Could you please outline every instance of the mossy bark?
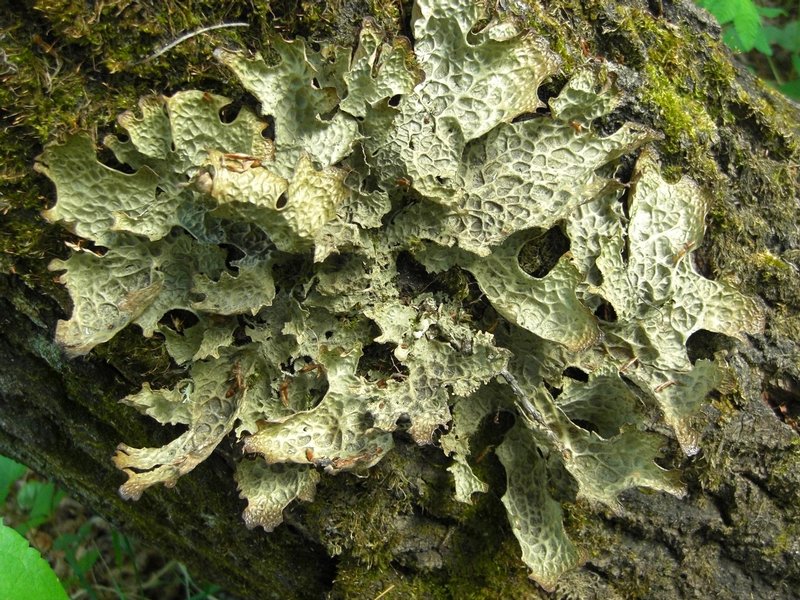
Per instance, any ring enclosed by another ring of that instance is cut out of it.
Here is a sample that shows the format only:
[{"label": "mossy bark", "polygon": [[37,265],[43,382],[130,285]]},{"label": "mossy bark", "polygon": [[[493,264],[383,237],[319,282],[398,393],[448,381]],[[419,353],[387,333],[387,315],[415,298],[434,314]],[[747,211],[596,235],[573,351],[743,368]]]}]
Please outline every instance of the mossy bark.
[{"label": "mossy bark", "polygon": [[[266,598],[377,597],[460,598],[520,598],[544,595],[527,577],[502,507],[503,472],[490,451],[476,468],[493,489],[468,507],[452,501],[447,465],[438,455],[402,445],[364,480],[348,475],[324,478],[314,504],[294,507],[274,533],[246,530],[238,516],[243,507],[232,480],[232,448],[224,448],[172,489],[150,489],[138,503],[124,503],[115,493],[124,478],[109,461],[117,442],[151,446],[167,440],[170,434],[116,401],[146,380],[165,383],[176,376],[158,342],[129,331],[83,359],[68,361],[52,341],[55,321],[69,314],[68,299],[46,268],[50,258],[65,257],[68,234],[40,219],[39,212],[54,201],[51,184],[30,169],[44,142],[74,130],[111,131],[114,116],[148,92],[200,88],[252,102],[209,57],[215,45],[241,45],[263,49],[270,34],[351,43],[359,22],[369,13],[391,33],[404,32],[411,6],[383,0],[331,3],[248,1],[218,7],[216,2],[134,4],[39,0],[19,4],[0,15],[0,106],[5,107],[0,138],[0,361],[0,450],[51,476],[103,515],[241,597]],[[711,195],[707,233],[695,259],[706,276],[729,281],[765,300],[769,314],[766,332],[737,345],[712,335],[693,337],[691,351],[696,357],[726,351],[739,379],[737,390],[711,398],[702,418],[707,425],[700,456],[688,460],[674,453],[664,459],[682,467],[690,493],[683,499],[631,490],[622,499],[622,510],[615,514],[581,504],[567,505],[567,528],[586,553],[586,565],[563,578],[555,594],[559,598],[793,597],[800,586],[800,442],[795,428],[800,410],[800,220],[798,180],[800,109],[733,64],[712,23],[686,2],[531,0],[514,10],[564,58],[564,73],[542,91],[552,94],[575,67],[588,60],[612,60],[629,68],[621,79],[630,100],[600,126],[611,129],[624,119],[640,122],[665,134],[657,146],[669,174],[693,176]],[[250,27],[221,29],[194,37],[150,61],[148,57],[181,34],[201,26],[246,20]],[[507,425],[501,419],[481,432],[489,449]]]}]

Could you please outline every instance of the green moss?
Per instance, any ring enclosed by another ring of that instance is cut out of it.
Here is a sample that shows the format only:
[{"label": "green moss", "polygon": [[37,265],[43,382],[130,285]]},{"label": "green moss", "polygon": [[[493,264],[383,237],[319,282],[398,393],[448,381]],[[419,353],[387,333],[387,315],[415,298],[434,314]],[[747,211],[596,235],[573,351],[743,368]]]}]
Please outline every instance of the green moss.
[{"label": "green moss", "polygon": [[769,479],[770,487],[780,491],[780,497],[790,499],[795,496],[800,478],[800,438],[796,437],[790,441],[789,446],[781,452],[777,461],[772,466],[769,473]]},{"label": "green moss", "polygon": [[681,94],[676,88],[673,81],[663,68],[656,64],[648,63],[645,68],[646,80],[643,96],[646,106],[655,113],[665,135],[663,146],[668,153],[680,153],[693,144],[707,146],[714,131],[714,127],[704,109],[703,105],[692,98]]},{"label": "green moss", "polygon": [[112,365],[130,381],[138,383],[147,380],[158,386],[172,385],[185,374],[184,369],[178,369],[171,361],[162,337],[158,335],[148,338],[143,338],[138,328],[128,327],[101,347],[97,349],[96,356]]},{"label": "green moss", "polygon": [[725,81],[732,81],[734,75],[723,68],[715,70],[717,63],[714,56],[707,62],[699,61],[694,53],[696,32],[690,31],[686,27],[666,28],[657,23],[653,16],[634,9],[629,12],[623,26],[628,29],[630,35],[641,41],[646,49],[646,61],[642,69],[644,77],[641,93],[642,107],[652,115],[657,129],[665,135],[660,147],[668,160],[691,166],[692,171],[705,175],[700,179],[707,179],[715,170],[714,164],[708,157],[708,151],[717,136],[714,117],[708,113],[709,99]]},{"label": "green moss", "polygon": [[797,540],[800,535],[800,526],[792,523],[789,527],[783,528],[773,541],[772,545],[764,550],[765,557],[779,557],[785,553],[791,551]]},{"label": "green moss", "polygon": [[[373,597],[390,588],[393,594],[403,594],[411,598],[472,598],[476,599],[537,597],[539,593],[519,559],[519,548],[506,522],[505,509],[496,495],[477,495],[473,505],[456,504],[451,497],[449,475],[434,464],[418,460],[415,449],[399,447],[372,469],[366,480],[344,475],[321,483],[314,503],[303,506],[304,523],[325,541],[331,554],[340,556],[332,598]],[[476,466],[482,475],[502,486],[503,474],[496,459],[490,454]],[[424,517],[429,511],[444,518],[460,515],[458,524],[447,526]],[[411,578],[401,573],[403,568],[425,573]]]},{"label": "green moss", "polygon": [[719,422],[727,422],[734,418],[738,415],[740,410],[738,398],[731,395],[722,395],[718,398],[715,398],[711,403],[714,408],[719,412]]},{"label": "green moss", "polygon": [[[550,5],[549,9],[536,2],[526,2],[526,11],[523,15],[526,26],[548,40],[549,46],[553,51],[557,53],[562,62],[562,69],[565,73],[574,71],[580,64],[580,53],[576,53],[576,42],[581,36],[574,30],[564,28],[564,23],[559,21],[555,16],[558,12],[558,7]],[[576,6],[560,10],[580,10],[581,3],[575,3]]]},{"label": "green moss", "polygon": [[788,264],[768,251],[762,251],[754,255],[758,268],[764,271],[767,278],[781,279],[783,275],[792,272],[792,267]]},{"label": "green moss", "polygon": [[356,476],[344,475],[332,481],[323,481],[318,490],[316,501],[305,508],[306,521],[310,527],[318,532],[319,538],[324,540],[329,553],[334,556],[345,555],[363,568],[375,567],[385,570],[392,558],[391,549],[396,540],[393,522],[412,513],[412,499],[415,493],[410,482],[402,476],[403,469],[401,454],[397,452],[390,454],[370,472],[368,478],[360,479]]},{"label": "green moss", "polygon": [[[657,143],[665,164],[665,175],[677,177],[688,172],[699,181],[714,185],[718,179],[718,172],[710,151],[717,140],[717,125],[721,122],[731,122],[732,117],[726,103],[737,75],[722,45],[708,45],[705,34],[687,26],[664,27],[663,21],[650,12],[638,8],[601,1],[583,2],[560,0],[548,3],[546,8],[532,2],[526,5],[526,24],[549,40],[551,46],[563,60],[562,69],[567,75],[592,57],[601,57],[633,69],[641,76],[631,103],[638,118],[647,122],[664,135],[663,141]],[[702,48],[705,56],[697,57],[697,48]]]},{"label": "green moss", "polygon": [[369,11],[378,24],[389,33],[396,33],[401,30],[404,13],[409,7],[397,2],[390,0],[368,0]]},{"label": "green moss", "polygon": [[[709,215],[709,228],[707,260],[712,271],[724,275],[735,270],[740,283],[751,293],[757,293],[774,306],[786,306],[796,311],[800,307],[800,276],[790,261],[772,251],[776,237],[780,231],[793,231],[794,224],[796,184],[791,163],[778,162],[769,158],[753,157],[752,151],[735,138],[727,139],[730,179],[727,188],[722,187],[714,197]],[[785,325],[784,320],[775,320],[773,326],[780,329]]]},{"label": "green moss", "polygon": [[[539,596],[538,589],[527,577],[527,571],[520,563],[520,549],[506,520],[504,507],[494,495],[481,495],[476,501],[449,540],[449,548],[453,553],[448,562],[448,587],[452,598],[473,598],[477,599],[500,598],[522,598]],[[462,577],[463,573],[470,573],[469,577]]]},{"label": "green moss", "polygon": [[365,570],[362,566],[350,564],[347,560],[339,563],[339,569],[335,585],[329,596],[335,600],[353,598],[406,598],[423,600],[447,600],[451,598],[443,588],[427,579],[416,576],[405,576],[396,570]]}]

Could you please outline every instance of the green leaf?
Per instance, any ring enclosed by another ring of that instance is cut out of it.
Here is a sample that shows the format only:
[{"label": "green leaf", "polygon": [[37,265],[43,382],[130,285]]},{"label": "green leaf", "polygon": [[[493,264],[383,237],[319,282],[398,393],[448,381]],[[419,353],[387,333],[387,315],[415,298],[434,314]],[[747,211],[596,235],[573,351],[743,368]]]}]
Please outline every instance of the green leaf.
[{"label": "green leaf", "polygon": [[756,5],[756,9],[761,17],[773,19],[778,17],[787,15],[788,14],[783,8],[764,6],[760,5]]},{"label": "green leaf", "polygon": [[127,562],[131,565],[135,558],[135,554],[132,542],[126,535],[115,529],[111,529],[111,537],[114,555],[114,566],[119,569]]},{"label": "green leaf", "polygon": [[745,52],[744,44],[742,42],[735,28],[731,27],[727,27],[723,29],[723,34],[722,38],[724,43],[730,48],[738,52]]},{"label": "green leaf", "polygon": [[31,528],[37,527],[51,519],[58,505],[65,493],[57,488],[53,483],[37,481],[27,481],[20,489],[17,495],[17,502],[22,510],[29,512],[28,519],[17,529],[22,533]]},{"label": "green leaf", "polygon": [[617,496],[624,490],[639,486],[668,492],[681,497],[684,492],[679,473],[662,469],[654,462],[664,441],[660,436],[639,431],[627,430],[609,439],[604,439],[597,435],[570,424],[565,424],[564,429],[566,441],[564,445],[567,451],[566,467],[579,483],[579,496],[602,503],[612,508],[618,508]]},{"label": "green leaf", "polygon": [[113,238],[113,231],[125,231],[141,235],[153,240],[163,237],[173,226],[177,225],[177,207],[173,199],[157,194],[158,176],[151,168],[144,166],[130,175],[106,166],[98,162],[95,156],[96,150],[93,142],[88,136],[80,135],[69,138],[64,144],[47,146],[42,155],[37,158],[36,169],[49,177],[56,184],[59,200],[54,207],[43,212],[44,217],[51,222],[63,222],[78,235],[92,240],[101,245],[108,245]]},{"label": "green leaf", "polygon": [[3,506],[14,483],[25,475],[27,468],[23,465],[16,462],[11,459],[4,456],[0,456],[0,506]]},{"label": "green leaf", "polygon": [[780,86],[781,91],[788,96],[800,100],[800,79],[795,79]]},{"label": "green leaf", "polygon": [[270,305],[275,295],[275,290],[272,274],[272,265],[270,261],[245,259],[231,264],[237,269],[238,273],[222,272],[218,280],[214,280],[204,273],[197,273],[194,277],[194,293],[203,296],[202,300],[193,302],[192,307],[200,311],[222,315],[249,314],[254,315],[263,307]]},{"label": "green leaf", "polygon": [[0,591],[0,598],[7,600],[67,600],[67,595],[50,566],[34,548],[30,547],[26,539],[12,528],[0,523]]},{"label": "green leaf", "polygon": [[800,53],[800,18],[788,22],[784,28],[784,39],[781,45],[788,51],[794,53],[793,58],[797,56],[797,53]]},{"label": "green leaf", "polygon": [[766,56],[772,56],[773,52],[769,42],[763,29],[764,28],[760,28],[757,33],[753,46],[757,50]]},{"label": "green leaf", "polygon": [[571,421],[589,423],[598,434],[604,438],[610,438],[620,433],[624,426],[636,424],[640,417],[636,410],[638,400],[633,392],[624,382],[616,369],[601,369],[589,375],[589,381],[584,383],[565,377],[562,393],[556,398],[556,404]]},{"label": "green leaf", "polygon": [[757,7],[752,0],[703,0],[699,4],[713,14],[721,25],[732,23],[734,28],[728,31],[724,37],[725,42],[732,47],[742,51],[747,51],[753,48],[761,30],[761,21]]},{"label": "green leaf", "polygon": [[764,31],[767,41],[772,44],[775,44],[792,53],[797,53],[800,49],[800,20],[792,20],[781,27],[775,26],[765,26]]},{"label": "green leaf", "polygon": [[718,21],[722,25],[732,21],[738,12],[742,11],[741,4],[752,4],[752,0],[700,0],[698,4],[710,12]]},{"label": "green leaf", "polygon": [[761,30],[761,24],[760,17],[754,3],[750,0],[738,0],[739,8],[734,15],[733,24],[745,50],[749,50],[753,48]]}]

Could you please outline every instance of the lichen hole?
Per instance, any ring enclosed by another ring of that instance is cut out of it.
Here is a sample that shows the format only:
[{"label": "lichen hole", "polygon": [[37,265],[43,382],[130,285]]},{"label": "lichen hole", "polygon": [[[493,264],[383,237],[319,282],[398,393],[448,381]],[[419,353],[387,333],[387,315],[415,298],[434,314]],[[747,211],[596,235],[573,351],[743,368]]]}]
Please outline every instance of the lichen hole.
[{"label": "lichen hole", "polygon": [[554,226],[546,231],[532,234],[530,238],[525,242],[519,252],[518,257],[519,264],[523,271],[535,278],[543,278],[553,269],[560,259],[570,248],[570,241],[559,226]]}]

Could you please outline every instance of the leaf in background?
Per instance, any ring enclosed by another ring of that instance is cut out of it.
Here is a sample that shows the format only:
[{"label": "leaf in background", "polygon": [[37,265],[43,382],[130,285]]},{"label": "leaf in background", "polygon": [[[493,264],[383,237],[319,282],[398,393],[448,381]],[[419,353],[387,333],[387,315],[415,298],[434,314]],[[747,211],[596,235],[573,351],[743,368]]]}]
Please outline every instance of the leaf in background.
[{"label": "leaf in background", "polygon": [[780,86],[781,92],[797,100],[800,100],[800,79],[795,79],[784,84]]},{"label": "leaf in background", "polygon": [[763,27],[759,27],[754,44],[754,49],[766,56],[773,56],[773,51],[764,31]]},{"label": "leaf in background", "polygon": [[735,14],[733,19],[734,27],[742,43],[745,50],[749,50],[755,47],[758,38],[762,28],[760,18],[754,4],[751,0],[738,0],[730,4],[738,5],[738,9]]},{"label": "leaf in background", "polygon": [[709,11],[717,20],[722,25],[723,25],[733,20],[737,6],[741,0],[735,0],[731,1],[727,0],[701,0],[697,3],[702,7]]},{"label": "leaf in background", "polygon": [[54,484],[37,481],[29,481],[22,486],[17,496],[17,501],[20,508],[30,512],[29,518],[15,529],[24,534],[27,530],[38,526],[51,519],[57,506],[66,493],[58,490]]},{"label": "leaf in background", "polygon": [[763,28],[766,39],[772,44],[774,44],[790,52],[796,53],[800,52],[800,20],[793,20],[782,26],[776,26],[768,25]]},{"label": "leaf in background", "polygon": [[732,22],[733,28],[726,31],[722,38],[726,44],[737,50],[748,51],[756,47],[759,34],[762,30],[759,13],[756,6],[752,0],[703,0],[698,4],[712,13],[722,26]]},{"label": "leaf in background", "polygon": [[786,11],[780,8],[773,7],[769,7],[757,5],[756,9],[758,13],[761,17],[770,19],[788,15]]},{"label": "leaf in background", "polygon": [[25,466],[18,463],[7,457],[0,456],[0,505],[4,504],[14,482],[23,477],[27,470]]},{"label": "leaf in background", "polygon": [[51,567],[34,548],[30,547],[26,539],[10,527],[0,524],[0,591],[0,598],[7,600],[29,600],[33,599],[50,600],[67,600],[67,596]]}]

